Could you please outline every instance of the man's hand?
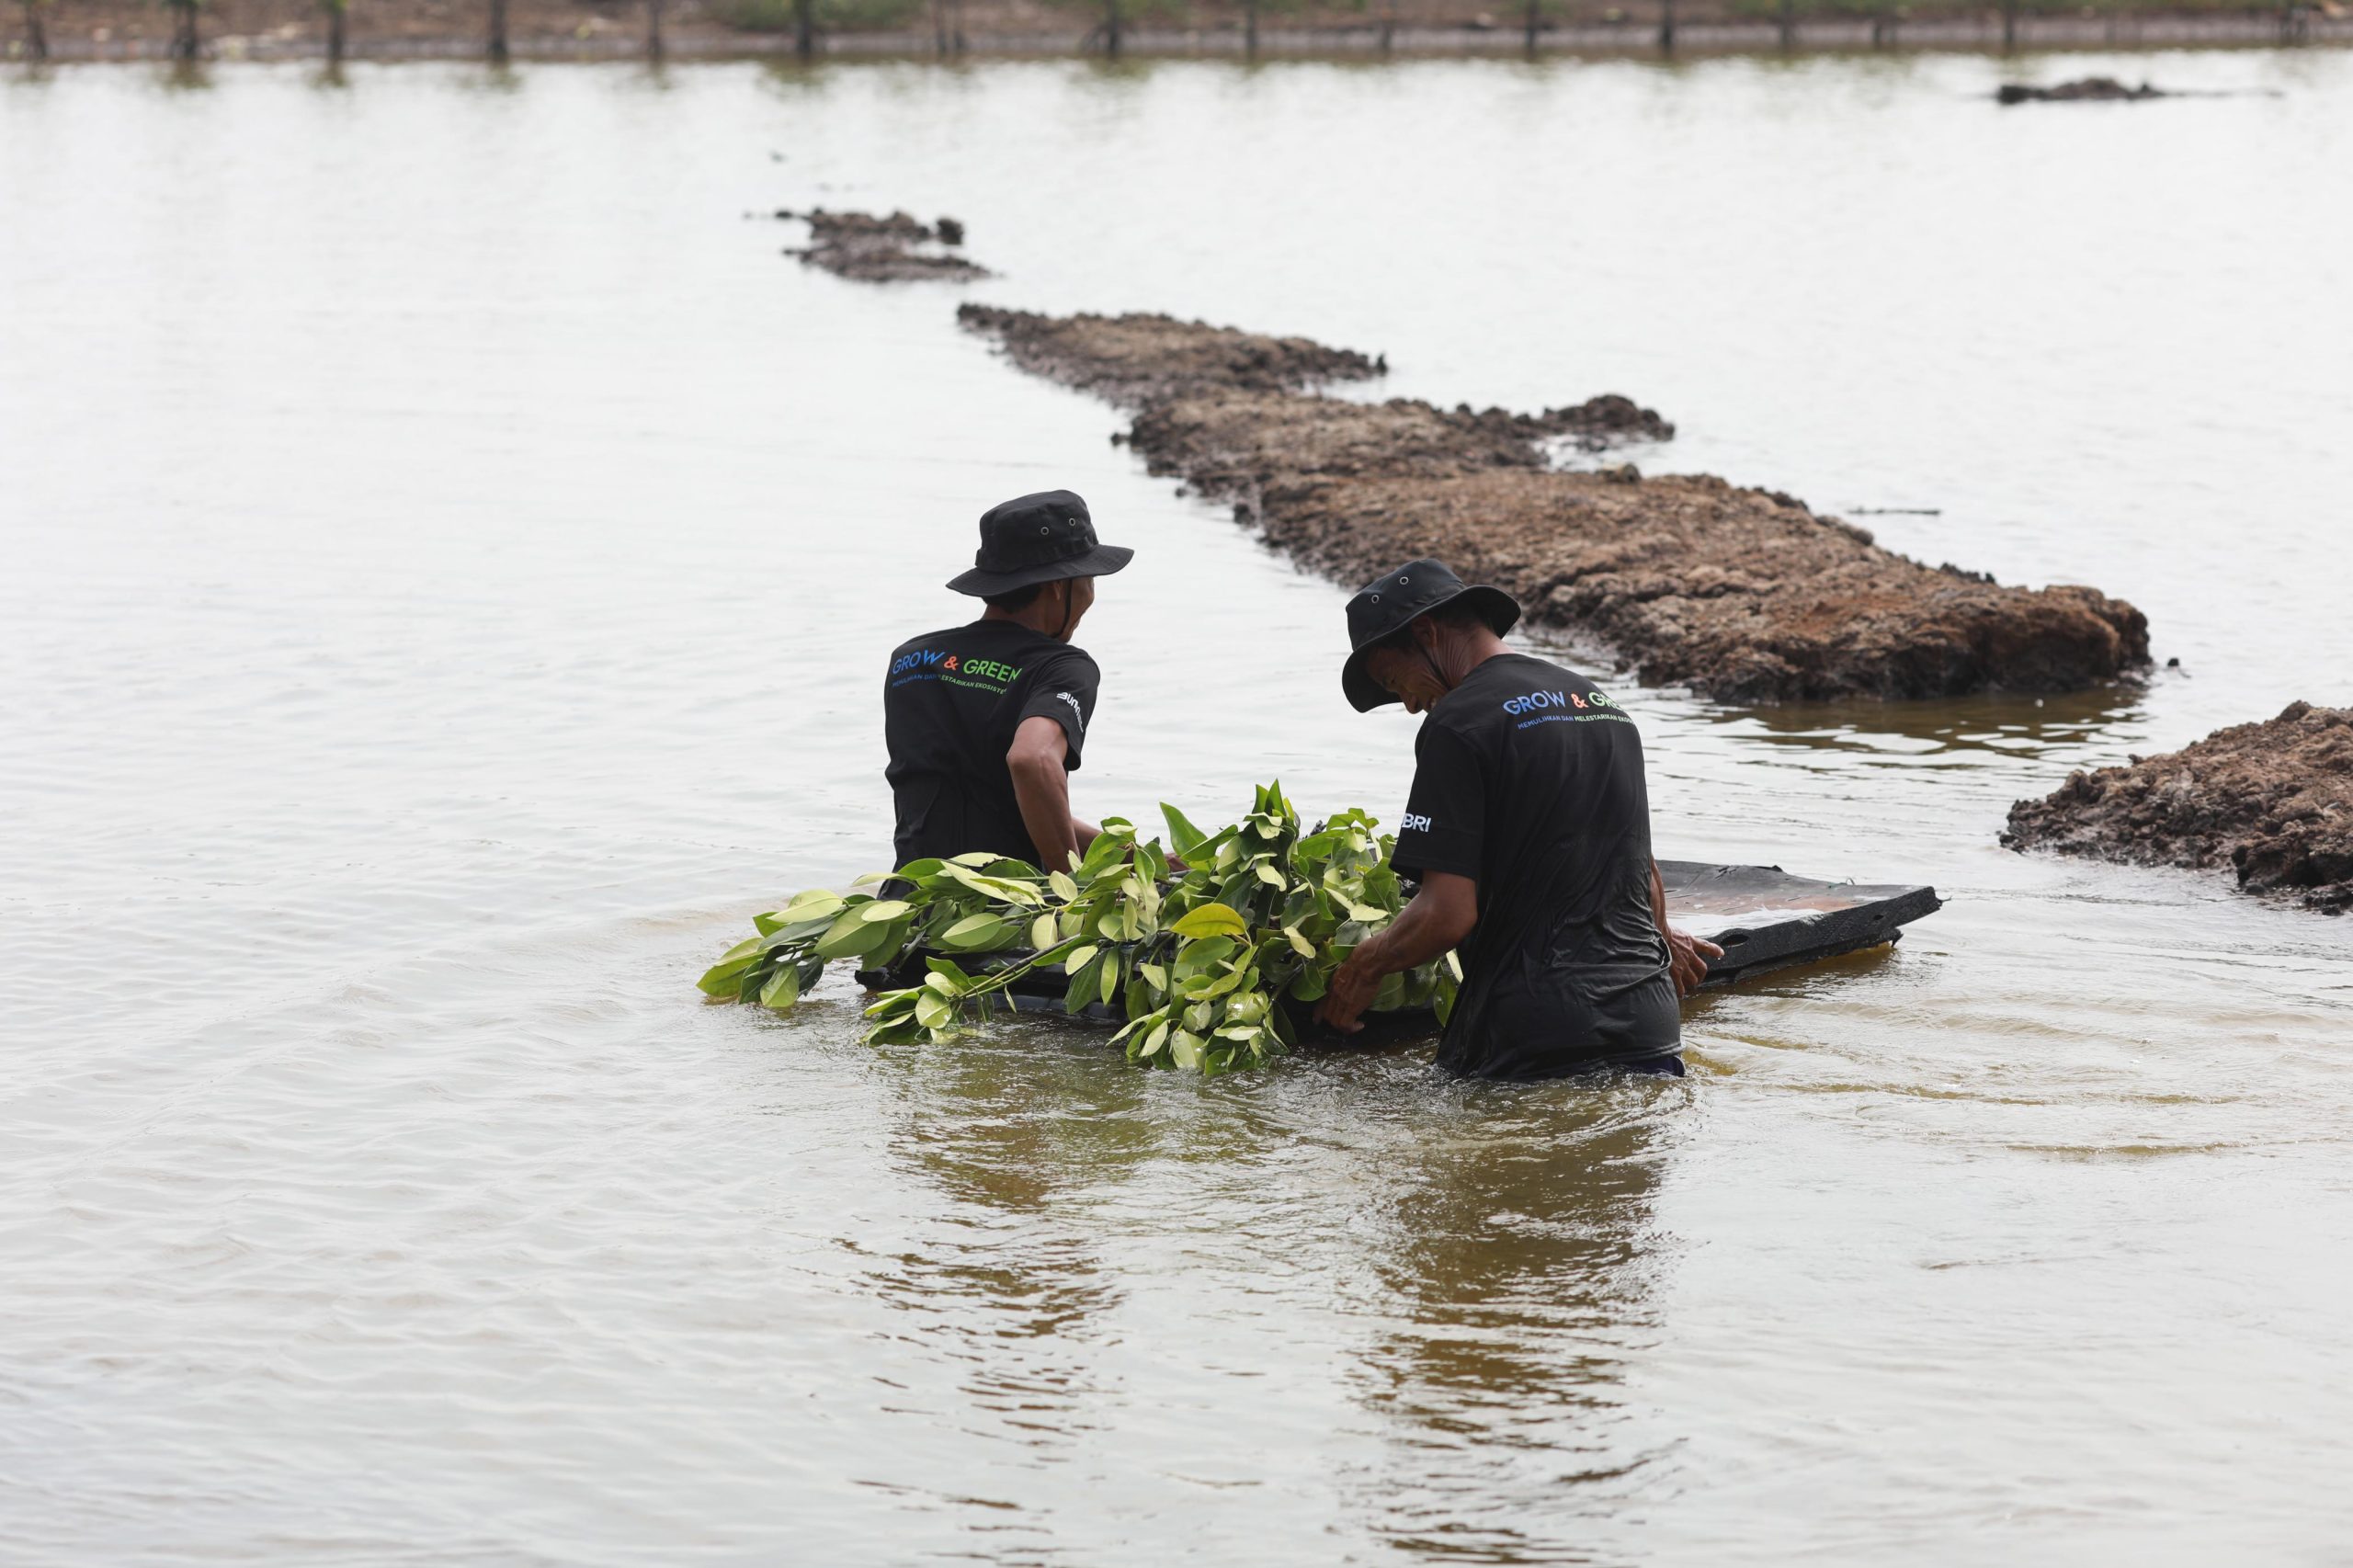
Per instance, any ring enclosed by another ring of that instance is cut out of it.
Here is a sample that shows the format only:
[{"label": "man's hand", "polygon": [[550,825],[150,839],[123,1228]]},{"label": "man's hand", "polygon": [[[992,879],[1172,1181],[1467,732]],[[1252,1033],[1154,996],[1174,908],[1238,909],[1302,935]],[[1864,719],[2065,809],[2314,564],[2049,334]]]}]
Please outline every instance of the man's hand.
[{"label": "man's hand", "polygon": [[1365,949],[1360,947],[1333,972],[1325,995],[1319,1004],[1314,1017],[1338,1033],[1350,1034],[1361,1031],[1360,1015],[1375,997],[1384,976],[1373,964],[1364,961]]},{"label": "man's hand", "polygon": [[1477,920],[1477,887],[1472,877],[1435,871],[1424,876],[1420,889],[1394,921],[1357,946],[1333,974],[1315,1017],[1341,1034],[1353,1034],[1360,1030],[1359,1016],[1372,1003],[1385,976],[1427,962],[1456,948],[1472,931]]},{"label": "man's hand", "polygon": [[1707,959],[1722,957],[1723,949],[1715,944],[1668,926],[1664,929],[1670,953],[1670,969],[1679,997],[1688,996],[1704,982],[1707,972]]}]

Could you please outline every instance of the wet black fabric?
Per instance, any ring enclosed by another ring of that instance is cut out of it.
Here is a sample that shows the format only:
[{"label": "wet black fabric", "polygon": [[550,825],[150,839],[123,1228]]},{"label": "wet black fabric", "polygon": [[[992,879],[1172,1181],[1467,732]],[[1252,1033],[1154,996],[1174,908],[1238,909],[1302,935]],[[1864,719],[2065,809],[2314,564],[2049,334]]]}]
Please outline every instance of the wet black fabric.
[{"label": "wet black fabric", "polygon": [[1552,1077],[1657,1057],[1679,1047],[1679,1006],[1650,900],[1651,839],[1642,748],[1635,724],[1586,677],[1532,655],[1507,654],[1487,661],[1429,710],[1416,741],[1416,771],[1393,860],[1403,873],[1453,872],[1477,881],[1479,923],[1461,951],[1466,977],[1438,1051],[1438,1064],[1462,1076],[1516,1079]]},{"label": "wet black fabric", "polygon": [[892,651],[883,692],[889,781],[896,812],[895,864],[983,850],[1035,863],[1039,857],[1020,814],[1006,757],[1020,722],[1033,716],[1051,717],[1064,731],[1066,769],[1077,771],[1099,684],[1098,667],[1087,653],[1009,620],[984,620],[914,638]]}]

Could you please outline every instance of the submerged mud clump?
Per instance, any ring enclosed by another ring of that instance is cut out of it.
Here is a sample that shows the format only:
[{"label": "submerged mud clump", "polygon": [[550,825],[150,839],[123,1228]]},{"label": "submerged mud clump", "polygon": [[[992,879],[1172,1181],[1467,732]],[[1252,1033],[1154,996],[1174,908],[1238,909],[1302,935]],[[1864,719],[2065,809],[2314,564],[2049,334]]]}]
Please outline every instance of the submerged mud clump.
[{"label": "submerged mud clump", "polygon": [[2147,629],[2140,611],[2086,587],[2020,590],[1956,569],[1931,569],[1877,546],[1869,532],[1777,493],[1740,489],[1710,476],[1643,479],[1630,463],[1595,473],[1553,469],[1547,443],[1566,436],[1587,447],[1674,434],[1660,415],[1618,395],[1532,415],[1401,399],[1365,403],[1303,390],[1320,381],[1378,372],[1380,362],[1297,339],[1274,339],[1156,317],[1053,318],[967,305],[959,313],[968,326],[1000,336],[1018,364],[1138,408],[1127,438],[1154,473],[1178,477],[1260,527],[1268,540],[1324,573],[1353,585],[1405,559],[1432,554],[1519,597],[1530,620],[1601,637],[1632,659],[1645,681],[1686,684],[1725,701],[1768,702],[1859,695],[1913,699],[1997,688],[2042,692],[2096,686],[2146,662]]},{"label": "submerged mud clump", "polygon": [[1272,337],[1154,313],[1056,316],[967,303],[959,308],[958,320],[969,329],[996,338],[1019,368],[1132,408],[1180,393],[1212,387],[1251,391],[1285,392],[1386,374],[1385,359],[1326,347],[1302,337]]},{"label": "submerged mud clump", "polygon": [[2136,101],[2170,96],[2144,82],[2137,86],[2128,86],[2114,77],[2097,76],[2075,80],[2049,87],[2019,84],[2004,84],[1996,90],[1995,98],[2003,106],[2034,102],[2103,101]]},{"label": "submerged mud clump", "polygon": [[953,218],[942,218],[928,225],[901,210],[885,216],[815,209],[802,214],[780,210],[779,219],[799,218],[810,226],[811,244],[789,248],[787,253],[844,278],[868,281],[966,280],[990,277],[988,270],[961,254],[964,226]]},{"label": "submerged mud clump", "polygon": [[2353,710],[2321,708],[2298,700],[2271,720],[2222,729],[2180,751],[2094,772],[2076,772],[2051,797],[2014,804],[2002,842],[2017,849],[2040,848],[2124,862],[2233,869],[2243,892],[2297,899],[2306,907],[2335,915],[2353,906]]}]

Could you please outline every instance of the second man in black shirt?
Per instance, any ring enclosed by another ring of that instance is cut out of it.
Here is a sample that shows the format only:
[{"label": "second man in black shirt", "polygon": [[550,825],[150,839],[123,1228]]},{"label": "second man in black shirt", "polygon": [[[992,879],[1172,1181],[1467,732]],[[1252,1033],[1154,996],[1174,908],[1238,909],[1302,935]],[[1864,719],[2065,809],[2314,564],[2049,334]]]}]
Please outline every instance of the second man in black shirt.
[{"label": "second man in black shirt", "polygon": [[896,815],[895,864],[983,850],[1060,870],[1097,835],[1097,827],[1072,816],[1066,776],[1078,768],[1100,681],[1097,665],[1069,641],[1094,599],[1094,578],[1123,569],[1133,551],[1098,542],[1084,500],[1068,491],[1051,491],[1006,501],[983,516],[974,566],[947,585],[986,603],[981,619],[912,638],[892,652],[883,692],[888,767]]}]

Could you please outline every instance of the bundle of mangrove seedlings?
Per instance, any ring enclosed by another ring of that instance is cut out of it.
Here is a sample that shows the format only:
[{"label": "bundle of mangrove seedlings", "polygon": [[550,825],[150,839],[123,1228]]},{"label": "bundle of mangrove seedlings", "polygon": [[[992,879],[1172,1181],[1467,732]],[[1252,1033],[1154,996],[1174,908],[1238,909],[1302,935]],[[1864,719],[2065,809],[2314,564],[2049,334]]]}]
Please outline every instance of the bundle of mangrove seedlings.
[{"label": "bundle of mangrove seedlings", "polygon": [[[1060,977],[1067,1013],[1113,1007],[1126,1021],[1116,1036],[1132,1062],[1213,1074],[1257,1064],[1296,1043],[1313,1006],[1355,946],[1395,918],[1403,895],[1390,859],[1394,841],[1364,812],[1349,809],[1307,830],[1278,784],[1260,788],[1245,819],[1204,834],[1173,806],[1162,805],[1169,840],[1142,839],[1132,823],[1111,818],[1082,858],[1055,871],[986,853],[926,859],[858,880],[877,892],[812,891],[756,919],[756,934],[729,950],[698,983],[708,996],[788,1010],[836,959],[908,978],[920,961],[921,983],[881,993],[866,1009],[873,1043],[948,1042],[1013,994],[1017,983]],[[1431,1007],[1443,1021],[1461,975],[1452,954],[1384,982],[1372,1011]]]}]

